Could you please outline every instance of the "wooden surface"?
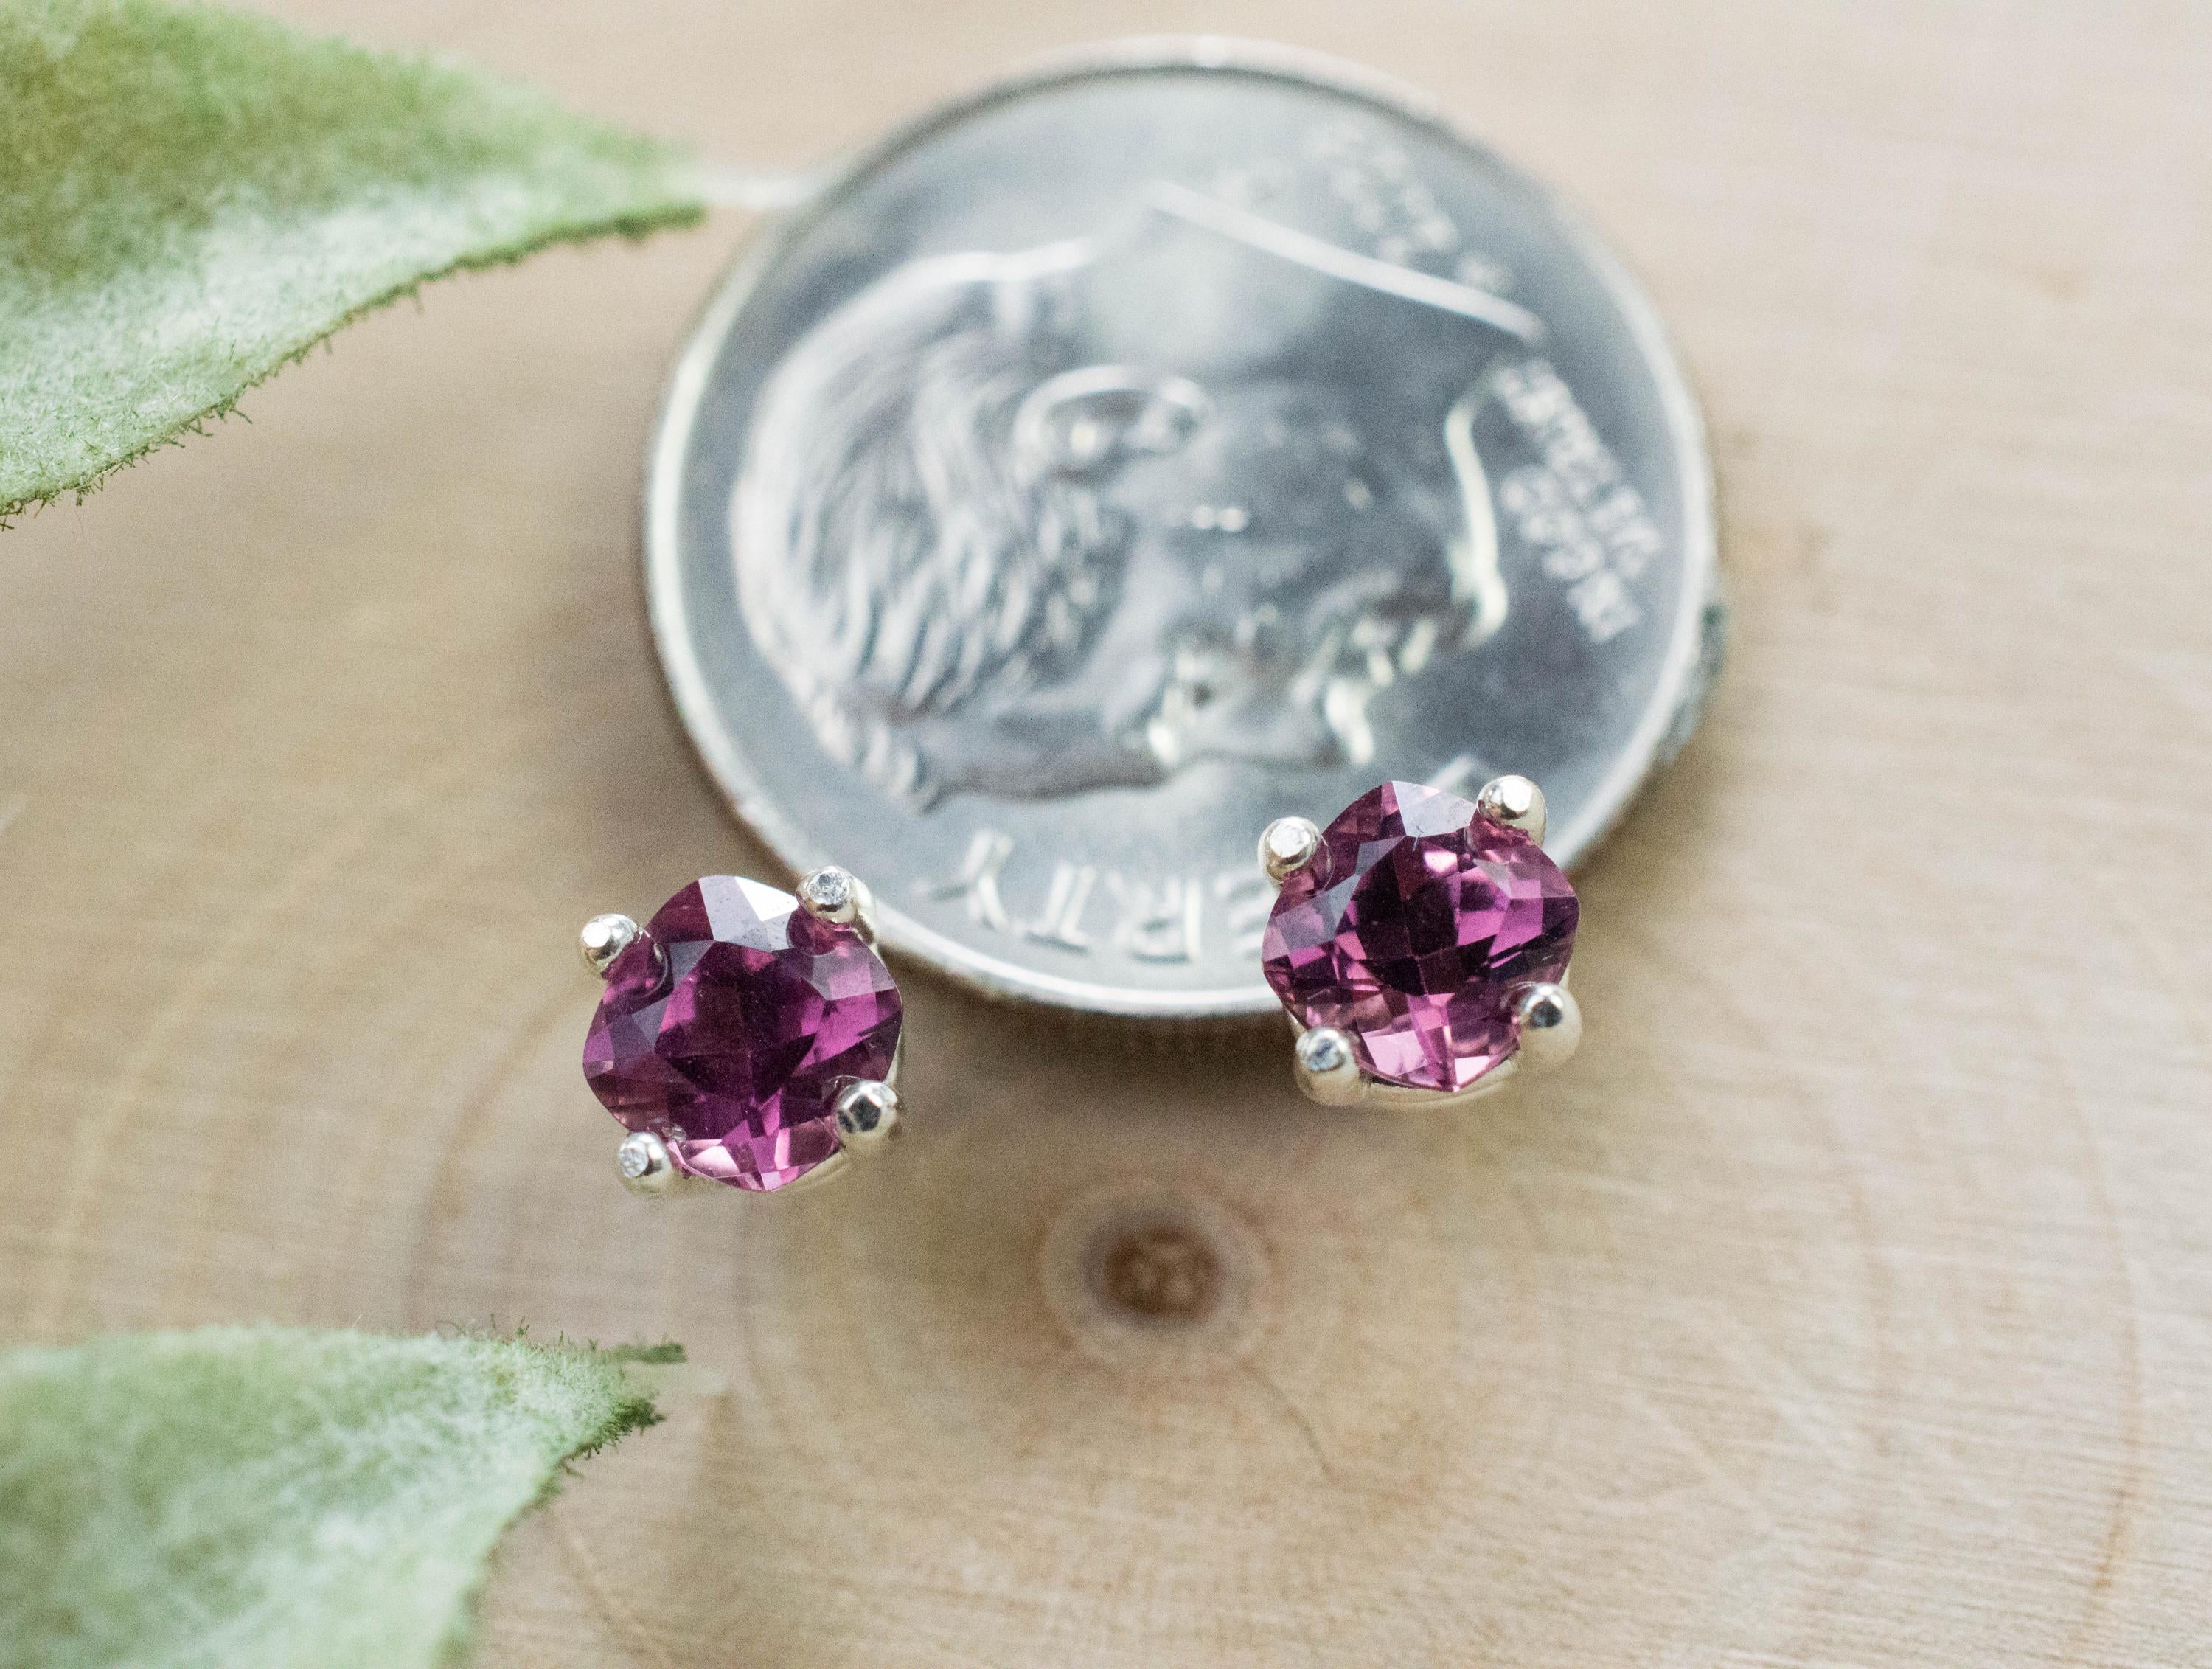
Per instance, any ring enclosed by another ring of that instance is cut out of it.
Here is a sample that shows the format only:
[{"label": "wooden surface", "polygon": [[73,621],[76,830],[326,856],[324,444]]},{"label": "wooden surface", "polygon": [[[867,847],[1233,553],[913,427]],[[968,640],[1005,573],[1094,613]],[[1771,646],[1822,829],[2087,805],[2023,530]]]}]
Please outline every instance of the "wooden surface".
[{"label": "wooden surface", "polygon": [[[1674,326],[1714,424],[1737,620],[1734,662],[1698,743],[1584,875],[1584,1052],[1565,1076],[1444,1125],[1325,1113],[1294,1099],[1277,1039],[1200,1049],[996,1010],[910,974],[912,1138],[857,1181],[763,1209],[650,1208],[623,1195],[574,1058],[594,995],[569,946],[591,911],[647,905],[702,869],[766,868],[695,770],[647,656],[633,559],[639,456],[664,366],[742,223],[440,286],[248,399],[240,422],[0,538],[0,1327],[11,1340],[236,1318],[682,1338],[702,1367],[664,1427],[599,1462],[514,1540],[487,1601],[490,1666],[2212,1664],[2212,13],[2181,5],[1101,4],[319,3],[287,15],[470,55],[740,163],[808,162],[1030,52],[1108,33],[1216,27],[1340,52],[1417,82],[1583,203],[1646,278]],[[1214,1308],[1186,1325],[1137,1316],[1205,1289]]]}]

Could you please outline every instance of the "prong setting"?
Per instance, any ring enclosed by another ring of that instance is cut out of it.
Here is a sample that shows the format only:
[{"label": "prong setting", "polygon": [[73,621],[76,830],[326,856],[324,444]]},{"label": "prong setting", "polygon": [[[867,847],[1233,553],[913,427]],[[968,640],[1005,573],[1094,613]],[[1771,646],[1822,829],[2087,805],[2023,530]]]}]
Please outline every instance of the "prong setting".
[{"label": "prong setting", "polygon": [[625,1136],[616,1150],[617,1173],[627,1189],[641,1196],[663,1198],[677,1187],[683,1175],[664,1139],[651,1131],[635,1131]]},{"label": "prong setting", "polygon": [[1504,775],[1488,781],[1478,792],[1474,802],[1479,812],[1494,822],[1519,831],[1540,845],[1547,833],[1547,809],[1544,793],[1531,778],[1517,775]]},{"label": "prong setting", "polygon": [[1322,1106],[1365,1107],[1389,1112],[1442,1112],[1462,1108],[1504,1087],[1514,1074],[1516,1061],[1508,1057],[1462,1090],[1444,1091],[1395,1084],[1368,1075],[1359,1069],[1349,1037],[1333,1027],[1315,1027],[1300,1031],[1294,1053],[1295,1073],[1299,1087],[1309,1099]]},{"label": "prong setting", "polygon": [[[1533,780],[1507,774],[1488,780],[1470,797],[1416,782],[1388,781],[1352,801],[1322,832],[1300,819],[1278,819],[1261,838],[1260,859],[1279,885],[1261,947],[1262,973],[1282,1002],[1297,1037],[1296,1081],[1309,1098],[1328,1106],[1431,1113],[1462,1107],[1503,1089],[1513,1079],[1565,1060],[1580,1036],[1580,1010],[1564,988],[1581,908],[1570,882],[1541,846],[1547,823],[1546,799]],[[1291,886],[1280,879],[1316,861],[1323,867]]]},{"label": "prong setting", "polygon": [[1544,1069],[1561,1064],[1573,1054],[1581,1038],[1582,1019],[1577,1000],[1564,984],[1541,983],[1530,985],[1517,998],[1515,1011],[1519,1039],[1517,1054],[1533,1069]]},{"label": "prong setting", "polygon": [[625,915],[617,912],[597,915],[586,923],[579,936],[579,949],[584,963],[593,973],[605,979],[613,961],[639,937],[641,930],[636,921]]},{"label": "prong setting", "polygon": [[840,866],[828,864],[808,874],[799,882],[796,892],[801,905],[812,917],[827,924],[854,929],[869,946],[875,943],[872,894],[863,881]]},{"label": "prong setting", "polygon": [[1279,887],[1291,875],[1309,864],[1320,850],[1321,831],[1316,824],[1303,816],[1288,816],[1275,819],[1267,825],[1259,841],[1259,856],[1262,868],[1271,881]]},{"label": "prong setting", "polygon": [[1334,1027],[1316,1026],[1303,1032],[1294,1047],[1294,1066],[1299,1087],[1311,1099],[1323,1106],[1343,1106],[1359,1101],[1366,1085],[1357,1060],[1351,1038]]},{"label": "prong setting", "polygon": [[863,1157],[879,1153],[900,1130],[901,1102],[897,1093],[888,1082],[865,1079],[850,1085],[839,1094],[835,1105],[835,1120],[841,1146],[844,1150]]},{"label": "prong setting", "polygon": [[[896,986],[866,935],[869,892],[844,870],[807,875],[804,895],[740,875],[705,875],[676,892],[642,927],[620,915],[595,919],[581,939],[587,965],[611,971],[584,1044],[583,1072],[596,1097],[625,1129],[617,1154],[619,1179],[642,1195],[723,1191],[781,1196],[830,1181],[896,1127],[896,1101],[889,1095],[899,1067],[903,1012]],[[840,1130],[837,1099],[859,1083],[865,1101],[848,1097]]]},{"label": "prong setting", "polygon": [[798,887],[799,898],[808,912],[820,921],[839,926],[852,926],[859,918],[860,911],[860,890],[855,878],[841,866],[829,865],[813,871],[802,879]]}]

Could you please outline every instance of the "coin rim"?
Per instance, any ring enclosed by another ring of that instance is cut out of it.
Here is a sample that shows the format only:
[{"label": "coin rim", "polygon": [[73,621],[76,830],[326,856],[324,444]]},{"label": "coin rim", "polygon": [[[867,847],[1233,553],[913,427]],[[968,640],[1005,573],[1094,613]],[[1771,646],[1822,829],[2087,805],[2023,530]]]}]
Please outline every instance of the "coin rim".
[{"label": "coin rim", "polygon": [[[1702,412],[1659,313],[1627,268],[1561,194],[1462,129],[1432,98],[1387,76],[1323,54],[1231,37],[1146,36],[1039,58],[898,125],[846,162],[809,176],[811,189],[793,207],[764,215],[743,239],[731,266],[689,332],[668,380],[645,463],[641,543],[648,619],[665,685],[691,744],[734,813],[797,874],[842,858],[800,834],[755,775],[726,724],[695,652],[684,600],[680,539],[683,471],[694,417],[726,336],[763,277],[839,195],[939,132],[1001,102],[1072,82],[1176,70],[1209,70],[1321,88],[1367,102],[1433,132],[1526,190],[1613,300],[1654,377],[1668,429],[1676,443],[1684,527],[1681,602],[1660,685],[1629,741],[1599,781],[1581,815],[1547,844],[1564,867],[1579,863],[1610,833],[1650,777],[1686,743],[1719,664],[1723,622],[1711,463]],[[1155,992],[1046,974],[974,949],[911,918],[878,893],[878,930],[888,950],[921,961],[984,995],[1117,1016],[1189,1019],[1243,1017],[1274,1012],[1279,1000],[1265,983],[1194,991]]]}]

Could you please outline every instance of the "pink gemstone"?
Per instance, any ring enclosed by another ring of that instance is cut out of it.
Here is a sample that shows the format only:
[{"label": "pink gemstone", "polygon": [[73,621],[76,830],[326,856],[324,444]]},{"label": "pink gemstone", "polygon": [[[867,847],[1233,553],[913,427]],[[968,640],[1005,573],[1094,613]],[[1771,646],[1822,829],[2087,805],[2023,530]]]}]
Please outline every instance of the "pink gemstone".
[{"label": "pink gemstone", "polygon": [[1527,835],[1483,817],[1468,801],[1416,784],[1392,781],[1355,801],[1323,832],[1317,855],[1284,883],[1262,941],[1263,974],[1292,1014],[1304,1026],[1336,1027],[1349,1035],[1362,1068],[1386,1082],[1449,1091],[1465,1087],[1510,1055],[1518,1043],[1513,1008],[1516,987],[1558,979],[1566,968],[1578,919],[1578,902],[1565,875]]},{"label": "pink gemstone", "polygon": [[901,1001],[887,968],[854,930],[817,921],[788,894],[743,878],[712,876],[690,885],[671,898],[613,964],[584,1050],[584,1073],[599,1099],[626,1128],[659,1134],[683,1170],[745,1189],[770,1191],[795,1181],[839,1150],[833,1112],[836,1096],[852,1081],[887,1077],[901,1028]]}]

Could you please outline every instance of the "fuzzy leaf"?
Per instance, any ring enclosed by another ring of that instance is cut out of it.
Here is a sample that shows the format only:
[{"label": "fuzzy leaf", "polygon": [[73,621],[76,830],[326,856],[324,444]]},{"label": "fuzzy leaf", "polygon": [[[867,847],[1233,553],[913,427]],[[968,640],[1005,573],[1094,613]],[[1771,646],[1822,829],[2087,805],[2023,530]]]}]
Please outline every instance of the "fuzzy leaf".
[{"label": "fuzzy leaf", "polygon": [[472,1597],[502,1529],[550,1492],[566,1462],[657,1417],[626,1378],[619,1354],[460,1337],[398,1340],[350,1332],[228,1328],[104,1338],[75,1349],[17,1350],[0,1356],[0,1665],[9,1669],[418,1669],[446,1660],[467,1638]]},{"label": "fuzzy leaf", "polygon": [[0,515],[76,490],[232,406],[240,393],[362,313],[453,269],[509,261],[552,242],[690,221],[702,212],[694,173],[672,149],[565,113],[539,94],[430,61],[377,53],[218,8],[140,0],[0,0]]}]

